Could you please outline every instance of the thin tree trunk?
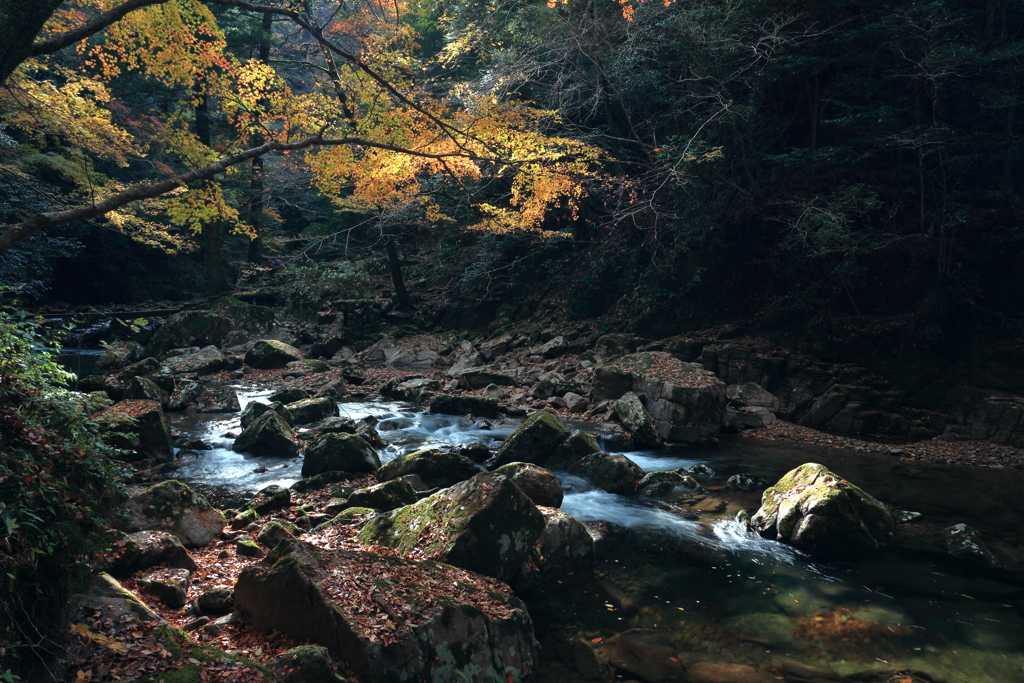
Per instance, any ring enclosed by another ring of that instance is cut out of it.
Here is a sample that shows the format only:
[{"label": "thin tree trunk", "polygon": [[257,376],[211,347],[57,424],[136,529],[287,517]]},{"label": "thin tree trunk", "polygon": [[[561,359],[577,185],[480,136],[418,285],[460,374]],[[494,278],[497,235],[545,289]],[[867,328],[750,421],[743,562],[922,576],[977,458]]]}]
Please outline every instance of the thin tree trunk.
[{"label": "thin tree trunk", "polygon": [[410,311],[412,308],[411,298],[405,285],[400,262],[394,238],[388,238],[386,245],[386,251],[388,256],[392,279],[395,288],[396,302],[398,310],[403,311]]},{"label": "thin tree trunk", "polygon": [[[262,263],[263,205],[264,186],[263,171],[263,157],[254,157],[251,163],[251,175],[249,199],[248,203],[250,216],[250,221],[255,232],[255,236],[249,242],[247,252],[247,262],[252,263]],[[262,16],[259,49],[259,59],[265,64],[269,63],[273,25],[273,15],[265,11]],[[265,140],[262,134],[256,133],[253,137],[252,144],[256,146],[263,144]],[[260,104],[265,106],[265,101]]]},{"label": "thin tree trunk", "polygon": [[[224,267],[222,255],[223,230],[219,221],[203,224],[202,230],[204,253],[204,260],[209,287],[214,294],[219,294],[230,289]],[[208,147],[212,147],[212,134],[210,122],[208,98],[202,94],[196,108],[196,133],[202,143]]]}]

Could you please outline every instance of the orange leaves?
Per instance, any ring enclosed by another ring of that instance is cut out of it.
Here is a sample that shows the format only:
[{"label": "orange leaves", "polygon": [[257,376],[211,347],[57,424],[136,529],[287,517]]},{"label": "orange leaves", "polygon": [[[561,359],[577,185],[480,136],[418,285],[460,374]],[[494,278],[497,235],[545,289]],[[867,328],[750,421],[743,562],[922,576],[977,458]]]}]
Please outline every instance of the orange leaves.
[{"label": "orange leaves", "polygon": [[[635,16],[636,7],[643,4],[646,0],[617,0],[621,6],[623,17],[628,21],[632,21]],[[547,0],[547,6],[553,9],[560,4],[565,5],[569,4],[569,0]],[[675,0],[662,0],[662,4],[668,8]]]}]

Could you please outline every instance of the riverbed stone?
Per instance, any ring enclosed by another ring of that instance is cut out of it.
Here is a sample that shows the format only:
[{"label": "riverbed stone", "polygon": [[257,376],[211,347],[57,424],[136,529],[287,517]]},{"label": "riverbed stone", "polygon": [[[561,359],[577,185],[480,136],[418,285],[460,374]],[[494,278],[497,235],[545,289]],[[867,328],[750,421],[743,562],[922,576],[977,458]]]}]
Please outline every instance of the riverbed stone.
[{"label": "riverbed stone", "polygon": [[339,400],[345,397],[348,392],[346,380],[342,377],[338,377],[329,381],[314,393],[314,398],[330,398],[335,400]]},{"label": "riverbed stone", "polygon": [[807,463],[790,471],[777,483],[763,493],[761,507],[751,519],[751,526],[761,536],[791,544],[803,550],[837,556],[856,556],[874,552],[891,543],[894,537],[895,525],[892,515],[885,506],[858,487],[841,478],[820,464]]},{"label": "riverbed stone", "polygon": [[98,423],[106,441],[116,447],[127,451],[138,459],[149,459],[163,463],[172,461],[174,457],[173,444],[169,423],[159,401],[151,400],[123,400],[94,415],[92,419]]},{"label": "riverbed stone", "polygon": [[332,432],[320,435],[306,447],[302,463],[301,476],[308,477],[331,471],[343,471],[355,473],[374,472],[380,468],[380,461],[376,450],[364,439],[358,435]]},{"label": "riverbed stone", "polygon": [[614,408],[616,413],[635,444],[641,448],[656,448],[661,446],[664,441],[656,429],[653,418],[643,405],[638,396],[631,391],[626,393],[614,403]]},{"label": "riverbed stone", "polygon": [[174,535],[188,548],[205,546],[219,534],[226,524],[225,516],[210,504],[204,496],[194,492],[186,485],[174,480],[168,480],[147,489],[129,499],[125,505],[128,515],[121,523],[126,532],[161,530]]},{"label": "riverbed stone", "polygon": [[292,416],[294,424],[310,424],[329,417],[340,417],[338,406],[334,398],[322,397],[324,398],[310,398],[287,404],[285,407]]},{"label": "riverbed stone", "polygon": [[748,474],[739,474],[728,477],[726,486],[730,489],[745,492],[763,491],[769,487],[768,482],[761,477]]},{"label": "riverbed stone", "polygon": [[338,675],[335,664],[324,646],[303,645],[288,650],[269,662],[268,667],[274,672],[276,680],[282,683],[346,683],[345,679]]},{"label": "riverbed stone", "polygon": [[157,329],[145,348],[145,355],[150,356],[159,356],[172,349],[197,346],[202,348],[210,345],[221,346],[235,327],[233,322],[227,317],[208,311],[182,311],[171,316]]},{"label": "riverbed stone", "polygon": [[689,494],[701,493],[705,491],[693,477],[676,471],[663,471],[659,472],[651,472],[644,475],[637,484],[637,493],[640,497],[663,499],[667,499],[678,493]]},{"label": "riverbed stone", "polygon": [[407,379],[396,378],[382,385],[379,391],[381,395],[418,404],[422,402],[426,396],[442,388],[439,381],[418,376]]},{"label": "riverbed stone", "polygon": [[123,397],[127,400],[144,400],[155,401],[162,404],[167,401],[167,395],[152,379],[142,376],[131,378],[125,385]]},{"label": "riverbed stone", "polygon": [[568,473],[588,479],[597,488],[613,493],[628,495],[635,493],[637,485],[644,476],[644,471],[626,456],[599,451],[583,457],[570,464],[567,468]]},{"label": "riverbed stone", "polygon": [[752,407],[730,407],[726,409],[723,428],[733,431],[744,431],[750,429],[757,429],[774,424],[777,420],[776,415],[764,407],[756,406]]},{"label": "riverbed stone", "polygon": [[236,390],[229,386],[206,386],[196,401],[196,411],[203,413],[236,413],[242,411]]},{"label": "riverbed stone", "polygon": [[246,352],[244,358],[246,364],[257,369],[274,369],[286,367],[289,362],[303,359],[300,351],[294,347],[281,341],[275,340],[258,340]]},{"label": "riverbed stone", "polygon": [[586,526],[569,514],[551,507],[539,507],[545,519],[545,526],[527,559],[511,583],[518,592],[538,588],[552,588],[561,585],[589,580],[595,563],[595,543]]},{"label": "riverbed stone", "polygon": [[256,541],[261,545],[268,548],[274,548],[282,540],[286,538],[299,536],[300,532],[297,526],[285,520],[273,519],[259,529]]},{"label": "riverbed stone", "polygon": [[999,564],[995,555],[986,544],[981,534],[973,527],[965,523],[960,523],[943,529],[940,533],[947,552],[953,557],[993,568]]},{"label": "riverbed stone", "polygon": [[405,552],[416,551],[419,557],[445,562],[506,581],[512,578],[544,528],[544,518],[533,503],[505,476],[490,472],[476,475],[471,479],[440,491],[413,504],[373,518],[367,522],[359,536],[364,543],[390,546]]},{"label": "riverbed stone", "polygon": [[142,345],[134,341],[113,341],[106,346],[103,353],[96,363],[96,368],[112,371],[116,371],[140,360],[144,357]]},{"label": "riverbed stone", "polygon": [[280,390],[270,395],[267,399],[270,403],[278,402],[286,405],[310,398],[310,391],[302,387],[289,387]]},{"label": "riverbed stone", "polygon": [[423,449],[395,459],[381,466],[377,473],[378,480],[387,481],[413,474],[418,475],[428,486],[445,488],[466,480],[480,473],[480,469],[470,459],[455,452],[432,449]]},{"label": "riverbed stone", "polygon": [[209,345],[196,352],[184,354],[167,358],[163,361],[163,365],[168,368],[175,374],[192,373],[200,375],[206,375],[213,374],[221,370],[224,364],[224,357],[220,350],[214,345]]},{"label": "riverbed stone", "polygon": [[[506,587],[492,581],[487,590],[466,590],[458,600],[432,594],[429,585],[478,584],[485,580],[455,568],[431,562],[417,563],[402,558],[342,550],[323,550],[299,541],[286,540],[260,565],[249,566],[240,573],[234,592],[235,606],[256,630],[275,630],[296,639],[323,645],[335,660],[344,661],[361,680],[370,683],[410,683],[414,681],[463,681],[528,680],[539,667],[538,648],[525,607]],[[332,576],[355,575],[388,577],[387,581],[377,581],[370,604],[359,604],[365,614],[358,615],[352,601],[335,601]],[[385,644],[370,625],[391,619],[391,644]]]},{"label": "riverbed stone", "polygon": [[726,395],[729,402],[738,406],[764,408],[774,414],[778,414],[783,406],[780,398],[762,388],[759,384],[752,382],[747,383],[730,385],[726,389]]},{"label": "riverbed stone", "polygon": [[204,591],[196,600],[196,604],[199,608],[200,613],[205,614],[226,614],[231,612],[233,608],[233,590],[226,588],[213,588]]},{"label": "riverbed stone", "polygon": [[288,507],[291,503],[291,490],[277,485],[270,485],[260,490],[248,503],[247,509],[253,509],[260,515],[265,515],[276,510]]},{"label": "riverbed stone", "polygon": [[494,459],[494,465],[499,466],[513,462],[523,462],[541,465],[554,454],[559,445],[570,437],[570,431],[559,419],[546,412],[538,411],[526,419],[515,432],[506,439],[496,453]]},{"label": "riverbed stone", "polygon": [[608,661],[614,666],[630,672],[652,683],[661,683],[667,681],[683,680],[684,672],[671,641],[654,631],[647,629],[632,629],[620,634]]},{"label": "riverbed stone", "polygon": [[175,388],[168,401],[167,406],[167,410],[174,411],[180,411],[195,403],[203,392],[206,386],[203,383],[193,380],[182,379],[176,382]]},{"label": "riverbed stone", "polygon": [[[502,386],[515,386],[515,378],[489,367],[476,368],[469,369],[457,374],[457,376],[464,388],[472,390],[482,389],[491,384]],[[447,374],[452,375],[456,375],[454,368]]]},{"label": "riverbed stone", "polygon": [[348,507],[356,507],[371,508],[378,511],[386,512],[417,502],[416,491],[410,482],[403,477],[357,490],[350,495],[347,502]]},{"label": "riverbed stone", "polygon": [[232,447],[235,452],[248,452],[256,456],[262,456],[282,458],[294,456],[297,450],[297,446],[293,439],[293,433],[291,427],[276,411],[268,410],[253,421],[246,427],[235,441]]},{"label": "riverbed stone", "polygon": [[564,494],[559,479],[551,472],[534,464],[514,462],[499,467],[494,471],[511,479],[514,484],[528,496],[535,505],[557,508],[562,504]]},{"label": "riverbed stone", "polygon": [[576,461],[588,455],[599,452],[600,450],[593,438],[587,433],[581,430],[574,430],[571,435],[560,444],[545,464],[549,469],[558,470],[566,470]]},{"label": "riverbed stone", "polygon": [[150,530],[124,535],[111,544],[108,555],[114,558],[106,568],[112,575],[122,577],[127,576],[137,571],[165,564],[170,567],[196,571],[199,567],[177,537],[164,531]]},{"label": "riverbed stone", "polygon": [[187,569],[171,568],[167,568],[154,571],[141,578],[138,583],[142,590],[156,597],[167,606],[175,609],[183,607],[187,601],[187,592],[191,579],[191,574]]},{"label": "riverbed stone", "polygon": [[430,401],[430,412],[442,414],[463,415],[474,415],[479,417],[492,418],[498,416],[498,405],[496,399],[469,395],[445,394],[437,394]]}]

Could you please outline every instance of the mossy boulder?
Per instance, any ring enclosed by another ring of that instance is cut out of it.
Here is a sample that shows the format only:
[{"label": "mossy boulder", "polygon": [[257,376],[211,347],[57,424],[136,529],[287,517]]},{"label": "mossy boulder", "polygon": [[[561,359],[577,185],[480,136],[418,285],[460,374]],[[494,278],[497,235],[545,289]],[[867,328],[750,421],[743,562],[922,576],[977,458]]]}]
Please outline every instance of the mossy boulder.
[{"label": "mossy boulder", "polygon": [[255,369],[274,369],[286,367],[289,362],[303,359],[301,352],[293,346],[277,340],[259,340],[254,343],[245,354],[244,362]]},{"label": "mossy boulder", "polygon": [[277,485],[270,485],[260,490],[249,502],[247,508],[255,510],[260,516],[265,515],[276,510],[288,507],[291,503],[291,490]]},{"label": "mossy boulder", "polygon": [[233,530],[240,530],[245,528],[251,524],[257,522],[260,516],[256,510],[253,509],[249,509],[239,514],[231,520],[230,525]]},{"label": "mossy boulder", "polygon": [[111,575],[125,577],[137,571],[161,565],[188,570],[194,572],[200,567],[175,535],[162,531],[142,531],[131,534],[126,534],[110,545],[107,555],[112,558],[107,568]]},{"label": "mossy boulder", "polygon": [[833,556],[858,556],[875,552],[892,542],[895,532],[895,524],[892,514],[884,505],[856,486],[816,463],[807,463],[790,471],[777,483],[763,493],[761,506],[750,521],[751,527],[761,536],[790,544],[805,551]]},{"label": "mossy boulder", "polygon": [[615,402],[614,407],[616,413],[635,444],[641,448],[659,448],[664,443],[655,426],[653,418],[643,405],[637,395],[632,392],[627,392]]},{"label": "mossy boulder", "polygon": [[234,328],[233,322],[228,318],[209,311],[184,311],[171,316],[157,329],[145,348],[145,356],[159,356],[174,348],[218,346],[222,344]]},{"label": "mossy boulder", "polygon": [[295,424],[309,424],[330,417],[339,417],[339,407],[333,398],[309,398],[290,403],[285,406],[291,416]]},{"label": "mossy boulder", "polygon": [[231,386],[206,386],[196,401],[196,411],[204,413],[236,413],[241,410],[240,403],[236,392]]},{"label": "mossy boulder", "polygon": [[297,450],[297,446],[293,439],[293,433],[291,427],[276,411],[268,410],[258,417],[247,427],[241,433],[232,446],[233,450],[237,452],[248,452],[254,455],[282,458],[293,456]]},{"label": "mossy boulder", "polygon": [[540,411],[527,418],[513,434],[509,436],[495,454],[494,464],[498,466],[514,462],[523,462],[542,465],[554,454],[556,450],[570,435],[570,431],[559,419],[548,413]]},{"label": "mossy boulder", "polygon": [[576,461],[588,455],[599,452],[600,450],[593,438],[587,433],[580,430],[574,430],[570,436],[557,447],[545,465],[550,469],[565,470]]},{"label": "mossy boulder", "polygon": [[125,385],[124,394],[124,400],[144,400],[155,401],[162,404],[167,401],[167,395],[152,379],[142,376],[131,378]]},{"label": "mossy boulder", "polygon": [[137,341],[114,341],[106,346],[102,355],[96,363],[96,367],[105,370],[118,370],[138,361],[144,357],[143,348]]},{"label": "mossy boulder", "polygon": [[358,435],[339,433],[328,433],[318,437],[306,447],[301,472],[302,477],[309,477],[331,471],[343,471],[355,473],[375,472],[381,466],[377,452],[368,442]]},{"label": "mossy boulder", "polygon": [[505,476],[493,472],[480,474],[412,504],[373,518],[365,525],[358,536],[363,543],[391,546],[405,552],[416,551],[419,556],[445,562],[506,581],[511,579],[539,536],[544,526],[544,518],[527,496]]},{"label": "mossy boulder", "polygon": [[94,415],[92,419],[98,423],[106,441],[114,446],[125,450],[138,459],[150,459],[160,463],[173,461],[174,456],[173,443],[169,423],[159,401],[153,400],[124,400]]},{"label": "mossy boulder", "polygon": [[287,370],[311,373],[317,373],[329,371],[331,367],[324,361],[313,359],[303,359],[290,362],[285,366]]},{"label": "mossy boulder", "polygon": [[417,499],[416,492],[412,485],[405,479],[397,479],[357,490],[348,497],[347,505],[351,507],[363,507],[386,512],[414,503]]},{"label": "mossy boulder", "polygon": [[251,401],[242,412],[240,419],[243,430],[247,428],[259,417],[269,410],[272,410],[282,417],[290,427],[293,423],[292,416],[282,404],[278,402],[268,404],[258,401]]},{"label": "mossy boulder", "polygon": [[169,480],[147,489],[126,501],[127,517],[120,522],[124,530],[128,532],[159,530],[172,534],[178,538],[185,547],[203,547],[219,535],[226,524],[225,516],[210,504],[204,496],[194,492],[186,485],[174,480]]},{"label": "mossy boulder", "polygon": [[236,553],[241,556],[248,557],[261,557],[265,555],[264,550],[255,542],[251,540],[246,539],[236,541],[235,545]]},{"label": "mossy boulder", "polygon": [[273,548],[282,540],[286,538],[299,536],[300,532],[297,526],[285,520],[274,519],[263,526],[257,534],[257,542],[261,545],[268,548]]},{"label": "mossy boulder", "polygon": [[430,406],[430,412],[440,414],[463,415],[474,415],[480,417],[498,417],[497,399],[468,395],[446,394],[438,394],[431,399]]},{"label": "mossy boulder", "polygon": [[349,473],[344,471],[332,470],[308,477],[295,482],[290,487],[294,492],[302,493],[319,490],[326,488],[331,484],[339,482],[347,481],[354,478],[359,475]]},{"label": "mossy boulder", "polygon": [[527,463],[509,463],[496,469],[495,471],[511,479],[514,484],[528,496],[535,505],[556,508],[560,506],[563,500],[563,493],[560,480],[552,473],[538,466]]},{"label": "mossy boulder", "polygon": [[545,527],[535,544],[528,558],[521,566],[511,585],[519,592],[536,588],[554,587],[555,582],[562,584],[587,581],[591,576],[595,561],[595,546],[593,538],[587,529],[579,520],[560,510],[542,506],[541,511],[545,519]]},{"label": "mossy boulder", "polygon": [[594,486],[611,493],[631,495],[636,491],[637,485],[644,476],[643,470],[631,460],[623,455],[604,452],[597,452],[583,457],[570,464],[567,469],[569,473],[590,480]]},{"label": "mossy boulder", "polygon": [[197,352],[184,354],[165,359],[163,364],[175,374],[192,373],[203,375],[216,373],[221,370],[224,364],[224,356],[216,346],[209,345]]},{"label": "mossy boulder", "polygon": [[395,459],[381,466],[377,473],[378,481],[388,481],[412,474],[418,475],[429,487],[447,487],[468,479],[480,473],[480,469],[470,459],[453,452],[434,449],[424,449]]},{"label": "mossy boulder", "polygon": [[274,673],[277,681],[281,683],[346,683],[345,679],[339,676],[336,670],[336,666],[325,647],[311,645],[303,645],[291,649],[281,654],[269,663],[269,667]]}]

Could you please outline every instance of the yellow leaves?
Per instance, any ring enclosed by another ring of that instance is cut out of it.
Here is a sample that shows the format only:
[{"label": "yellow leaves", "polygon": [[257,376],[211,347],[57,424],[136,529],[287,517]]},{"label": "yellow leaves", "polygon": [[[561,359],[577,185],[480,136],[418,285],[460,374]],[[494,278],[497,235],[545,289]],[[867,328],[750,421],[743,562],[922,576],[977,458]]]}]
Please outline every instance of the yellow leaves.
[{"label": "yellow leaves", "polygon": [[[646,0],[617,0],[621,6],[623,17],[628,21],[633,21],[635,15],[636,7],[643,4]],[[547,6],[552,9],[559,5],[568,5],[570,0],[547,0]],[[663,7],[668,7],[675,1],[673,0],[662,0]]]},{"label": "yellow leaves", "polygon": [[233,232],[252,235],[252,229],[238,222],[239,212],[227,204],[220,186],[216,183],[206,182],[198,189],[191,190],[185,193],[167,200],[167,214],[173,225],[187,228],[197,234],[201,232],[204,226],[216,222],[225,222],[231,224]]},{"label": "yellow leaves", "polygon": [[89,639],[99,644],[104,645],[110,650],[118,654],[127,654],[128,650],[127,646],[111,637],[101,634],[92,632],[86,624],[76,624],[71,627],[72,633]]}]

